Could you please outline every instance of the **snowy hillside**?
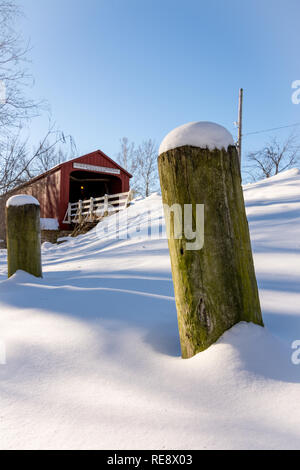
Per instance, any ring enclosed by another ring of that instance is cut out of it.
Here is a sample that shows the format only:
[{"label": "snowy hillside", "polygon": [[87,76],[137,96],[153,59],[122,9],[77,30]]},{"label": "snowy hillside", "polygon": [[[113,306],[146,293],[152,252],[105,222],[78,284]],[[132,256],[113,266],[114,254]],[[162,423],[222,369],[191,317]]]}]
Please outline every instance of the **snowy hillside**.
[{"label": "snowy hillside", "polygon": [[[244,187],[264,319],[267,328],[244,324],[237,325],[208,350],[187,361],[181,359],[167,241],[162,237],[163,229],[161,199],[158,194],[136,202],[128,211],[121,214],[119,228],[112,217],[89,233],[58,246],[47,244],[43,245],[44,280],[38,280],[22,272],[7,281],[5,251],[1,250],[0,267],[0,338],[7,346],[7,365],[0,365],[0,448],[154,449],[275,448],[300,448],[300,413],[298,404],[300,392],[300,366],[293,365],[291,343],[300,337],[300,170],[290,170],[277,177]],[[151,208],[152,236],[148,238],[149,212]],[[125,228],[128,214],[128,238]],[[119,240],[113,236],[117,231]]]}]

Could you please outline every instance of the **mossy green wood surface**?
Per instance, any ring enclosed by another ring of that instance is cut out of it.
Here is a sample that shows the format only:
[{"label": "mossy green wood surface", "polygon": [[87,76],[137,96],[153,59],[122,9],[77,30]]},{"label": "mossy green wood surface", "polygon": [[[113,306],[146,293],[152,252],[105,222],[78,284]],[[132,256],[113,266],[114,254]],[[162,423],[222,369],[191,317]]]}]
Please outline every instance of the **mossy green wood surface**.
[{"label": "mossy green wood surface", "polygon": [[10,206],[6,208],[7,245],[8,269],[8,277],[11,277],[17,270],[22,270],[37,277],[42,277],[41,256],[41,243],[40,220],[40,206],[32,204],[20,206]]},{"label": "mossy green wood surface", "polygon": [[171,237],[169,243],[182,353],[182,358],[189,358],[206,349],[212,344],[227,330],[240,321],[251,322],[263,326],[259,297],[254,268],[248,224],[246,216],[237,151],[235,147],[229,147],[227,151],[202,149],[189,146],[184,146],[161,154],[158,160],[163,200],[164,204],[171,206],[177,202],[184,210],[184,204],[193,204],[194,210],[197,204],[205,204],[204,249],[197,251],[186,251],[186,243],[184,239],[178,240]]}]

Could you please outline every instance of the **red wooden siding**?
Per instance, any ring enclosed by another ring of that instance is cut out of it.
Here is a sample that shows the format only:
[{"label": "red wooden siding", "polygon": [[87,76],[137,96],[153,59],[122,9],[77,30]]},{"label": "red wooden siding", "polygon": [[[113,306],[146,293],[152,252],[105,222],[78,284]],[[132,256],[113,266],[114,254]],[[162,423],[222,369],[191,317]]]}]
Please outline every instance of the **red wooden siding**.
[{"label": "red wooden siding", "polygon": [[[80,169],[80,173],[85,171],[88,173],[94,172],[100,175],[104,175],[111,179],[111,193],[116,194],[120,192],[127,192],[130,188],[130,181],[131,175],[107,156],[100,151],[97,151],[92,153],[64,163],[23,185],[17,188],[1,198],[3,203],[11,196],[15,194],[29,194],[35,197],[40,202],[41,208],[41,218],[54,218],[58,219],[61,229],[68,229],[69,225],[62,224],[69,202],[70,180],[70,174],[77,170],[72,166],[76,163],[86,164],[97,167],[102,167],[116,169],[121,172],[117,175],[113,175],[96,171]],[[4,212],[2,215],[2,209],[0,204],[1,215],[4,219]]]}]

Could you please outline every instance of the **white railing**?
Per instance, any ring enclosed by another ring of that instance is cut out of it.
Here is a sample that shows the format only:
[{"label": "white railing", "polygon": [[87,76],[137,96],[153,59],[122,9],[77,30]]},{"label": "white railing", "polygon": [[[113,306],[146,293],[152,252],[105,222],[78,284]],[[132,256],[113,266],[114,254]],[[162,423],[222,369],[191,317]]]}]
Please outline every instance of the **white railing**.
[{"label": "white railing", "polygon": [[132,192],[130,192],[108,195],[98,198],[92,198],[88,200],[82,201],[81,200],[75,203],[68,203],[68,208],[63,223],[66,224],[79,224],[85,222],[94,222],[101,219],[103,217],[125,209],[132,198]]}]

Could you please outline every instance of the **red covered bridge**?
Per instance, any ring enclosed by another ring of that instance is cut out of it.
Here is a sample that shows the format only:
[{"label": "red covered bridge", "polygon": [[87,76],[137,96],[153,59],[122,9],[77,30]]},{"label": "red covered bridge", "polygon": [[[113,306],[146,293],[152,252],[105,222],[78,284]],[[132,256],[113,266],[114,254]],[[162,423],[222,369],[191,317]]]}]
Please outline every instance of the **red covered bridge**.
[{"label": "red covered bridge", "polygon": [[41,207],[41,218],[49,218],[58,219],[60,230],[66,230],[71,228],[63,222],[70,203],[88,200],[92,198],[99,198],[105,195],[111,195],[128,192],[130,188],[130,178],[133,176],[101,151],[97,151],[66,162],[59,165],[41,175],[18,187],[5,196],[5,200],[12,195],[22,193],[31,195],[37,198]]}]

